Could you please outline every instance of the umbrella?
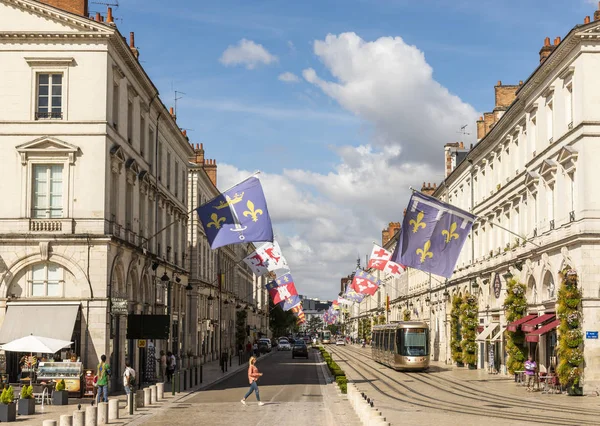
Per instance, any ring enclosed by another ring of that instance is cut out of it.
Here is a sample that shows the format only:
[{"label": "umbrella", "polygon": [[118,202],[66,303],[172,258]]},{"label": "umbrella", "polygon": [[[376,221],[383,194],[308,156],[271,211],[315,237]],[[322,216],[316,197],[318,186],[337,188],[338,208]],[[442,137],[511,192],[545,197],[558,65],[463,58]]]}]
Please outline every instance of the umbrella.
[{"label": "umbrella", "polygon": [[0,349],[7,351],[14,352],[46,353],[52,354],[59,351],[61,349],[70,346],[73,342],[68,341],[38,336],[29,335],[12,341],[3,345],[0,345]]}]

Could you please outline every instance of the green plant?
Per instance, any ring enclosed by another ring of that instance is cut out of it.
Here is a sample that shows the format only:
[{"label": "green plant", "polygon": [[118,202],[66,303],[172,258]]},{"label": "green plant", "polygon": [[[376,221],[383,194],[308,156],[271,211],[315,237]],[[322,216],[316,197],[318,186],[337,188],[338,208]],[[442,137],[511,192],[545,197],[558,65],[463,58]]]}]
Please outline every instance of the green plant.
[{"label": "green plant", "polygon": [[[525,294],[526,286],[512,278],[507,281],[507,295],[504,302],[505,315],[508,323],[521,319],[525,314],[528,306]],[[506,350],[508,355],[507,368],[510,374],[514,374],[515,371],[520,371],[524,369],[524,362],[527,356],[527,348],[525,344],[525,337],[524,332],[520,330],[513,332],[506,330]]]},{"label": "green plant", "polygon": [[564,385],[568,387],[574,392],[579,386],[583,368],[580,366],[583,362],[583,351],[581,347],[583,343],[583,334],[581,330],[581,314],[580,307],[582,295],[580,288],[578,286],[578,277],[576,271],[571,269],[570,266],[565,266],[559,274],[561,281],[561,285],[559,290],[557,299],[558,303],[557,314],[560,321],[559,329],[558,356],[560,360],[557,370],[560,382]]},{"label": "green plant", "polygon": [[403,312],[403,321],[410,321],[411,319],[411,311],[407,309],[406,308]]},{"label": "green plant", "polygon": [[61,391],[65,390],[65,386],[66,387],[64,379],[61,379],[56,385],[56,391]]},{"label": "green plant", "polygon": [[[246,327],[247,317],[247,310],[238,310],[236,313],[236,324],[235,333],[236,345],[239,347],[244,345],[247,339],[247,331]],[[189,357],[193,354],[188,354]]]},{"label": "green plant", "polygon": [[340,375],[335,378],[336,382],[338,385],[347,384],[347,377],[344,375]]},{"label": "green plant", "polygon": [[7,386],[9,387],[5,387],[0,395],[0,403],[8,405],[14,401],[14,392],[12,386]]},{"label": "green plant", "polygon": [[460,305],[460,321],[462,333],[461,347],[462,349],[462,362],[472,365],[477,363],[477,345],[475,341],[477,332],[477,322],[478,308],[476,296],[468,294],[463,297],[462,303]]},{"label": "green plant", "polygon": [[33,397],[33,387],[30,385],[24,385],[21,390],[20,394],[20,398],[23,399],[32,399]]},{"label": "green plant", "polygon": [[452,306],[450,315],[451,319],[451,353],[453,361],[459,363],[463,362],[461,340],[462,340],[460,326],[460,312],[461,298],[458,296],[454,296],[452,300]]},{"label": "green plant", "polygon": [[341,384],[340,383],[339,387],[342,393],[345,394],[347,393],[347,384],[345,383]]}]

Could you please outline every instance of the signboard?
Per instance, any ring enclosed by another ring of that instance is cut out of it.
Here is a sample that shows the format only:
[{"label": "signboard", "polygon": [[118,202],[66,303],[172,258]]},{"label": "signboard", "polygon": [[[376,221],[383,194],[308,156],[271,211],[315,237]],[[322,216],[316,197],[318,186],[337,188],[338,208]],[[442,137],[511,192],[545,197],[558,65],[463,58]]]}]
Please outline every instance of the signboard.
[{"label": "signboard", "polygon": [[599,332],[597,331],[586,331],[586,339],[598,339]]},{"label": "signboard", "polygon": [[155,347],[153,342],[147,342],[146,353],[145,377],[147,382],[153,382],[156,377],[156,356]]},{"label": "signboard", "polygon": [[139,340],[138,341],[138,348],[145,348],[146,346],[146,340],[142,339],[141,339]]},{"label": "signboard", "polygon": [[127,315],[128,313],[128,300],[125,298],[112,297],[111,300],[111,313],[117,315]]},{"label": "signboard", "polygon": [[495,276],[493,286],[494,294],[497,300],[500,296],[502,287],[500,279],[500,274],[496,273],[495,272]]},{"label": "signboard", "polygon": [[127,324],[127,339],[168,339],[169,335],[169,315],[141,315],[129,314]]}]

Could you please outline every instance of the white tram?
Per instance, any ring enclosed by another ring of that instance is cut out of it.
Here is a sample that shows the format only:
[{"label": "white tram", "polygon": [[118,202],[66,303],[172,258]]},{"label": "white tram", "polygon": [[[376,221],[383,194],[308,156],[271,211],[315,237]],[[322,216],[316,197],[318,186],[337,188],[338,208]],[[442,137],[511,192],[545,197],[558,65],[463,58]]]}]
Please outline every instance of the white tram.
[{"label": "white tram", "polygon": [[429,329],[427,322],[401,322],[383,325],[374,326],[372,333],[372,355],[374,360],[397,370],[425,370],[429,368],[430,360]]}]

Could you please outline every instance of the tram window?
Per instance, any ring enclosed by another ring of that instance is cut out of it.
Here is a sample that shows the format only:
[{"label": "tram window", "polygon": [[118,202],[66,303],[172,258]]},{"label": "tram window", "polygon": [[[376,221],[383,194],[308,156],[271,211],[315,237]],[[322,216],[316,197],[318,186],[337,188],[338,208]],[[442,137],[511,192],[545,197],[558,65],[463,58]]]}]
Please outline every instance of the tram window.
[{"label": "tram window", "polygon": [[427,329],[404,329],[398,331],[397,337],[398,353],[403,356],[425,356],[429,355],[429,347],[428,343],[429,337],[429,333]]},{"label": "tram window", "polygon": [[380,340],[381,334],[379,331],[375,331],[374,334],[374,345],[376,349],[380,349]]},{"label": "tram window", "polygon": [[388,335],[387,330],[384,330],[383,333],[383,350],[386,351],[388,350]]}]

